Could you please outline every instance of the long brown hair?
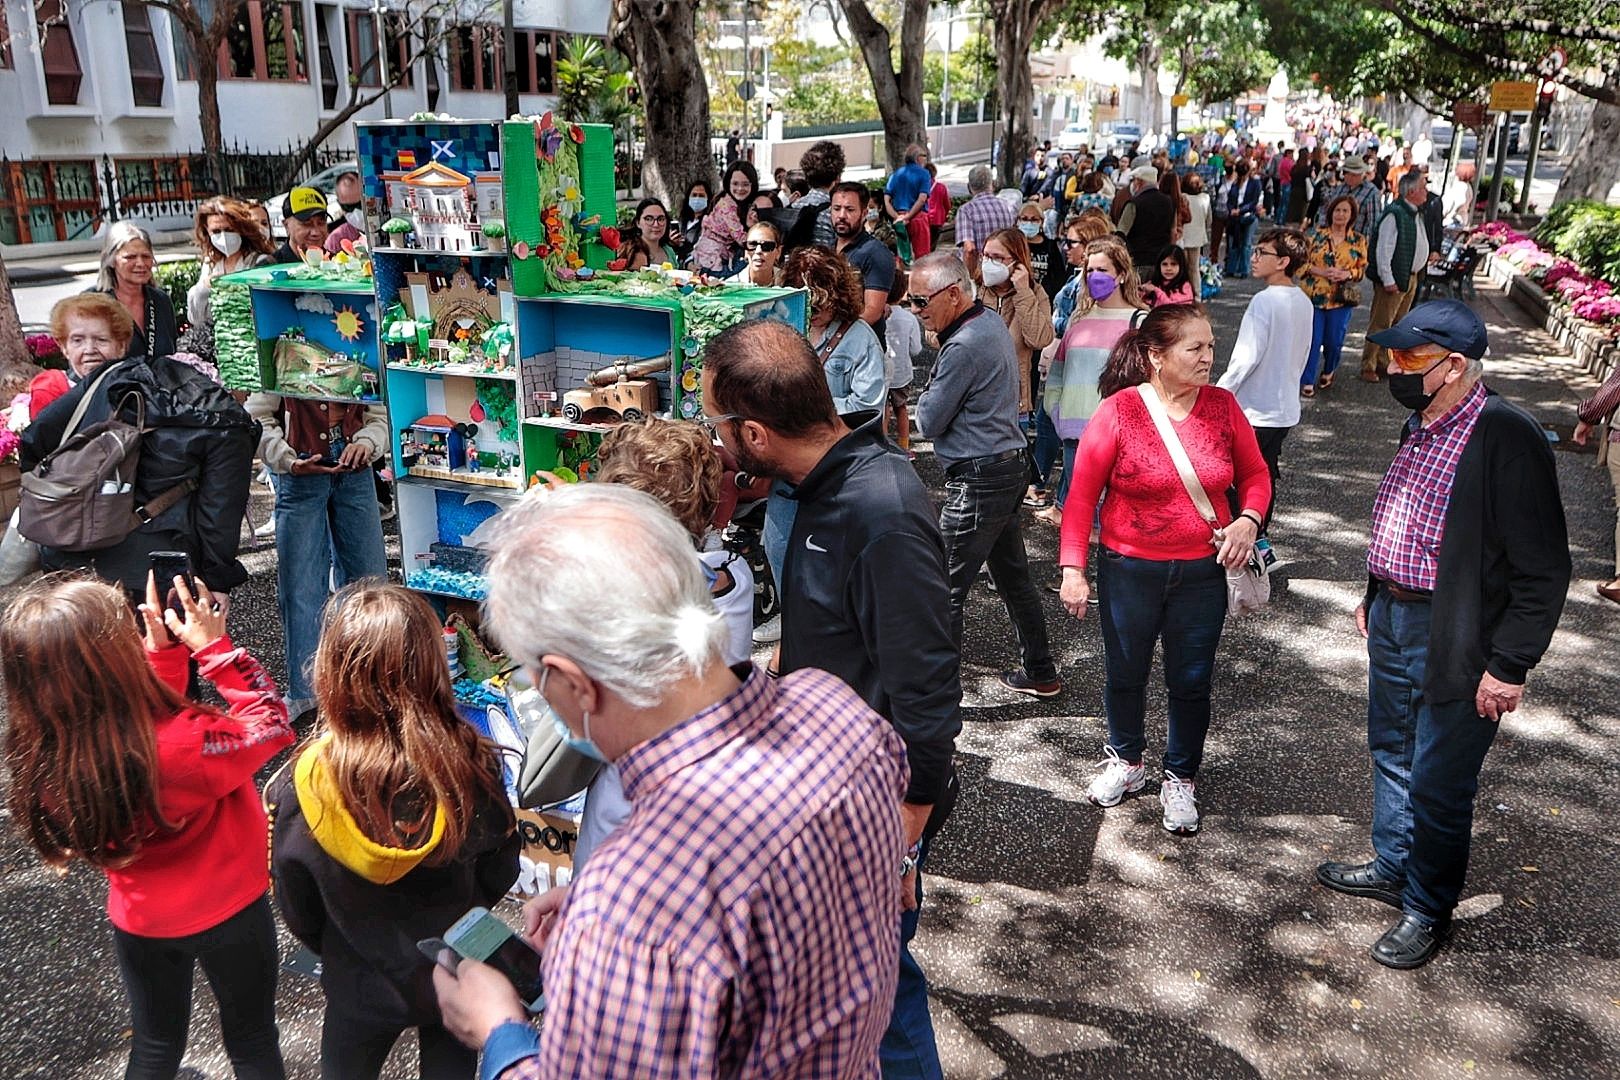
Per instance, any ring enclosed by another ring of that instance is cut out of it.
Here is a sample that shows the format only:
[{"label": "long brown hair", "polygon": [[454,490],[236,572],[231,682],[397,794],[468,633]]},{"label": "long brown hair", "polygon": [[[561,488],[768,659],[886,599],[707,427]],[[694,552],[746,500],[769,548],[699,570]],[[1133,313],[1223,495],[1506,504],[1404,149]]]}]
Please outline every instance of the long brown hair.
[{"label": "long brown hair", "polygon": [[[1082,264],[1082,274],[1086,273],[1084,268],[1094,254],[1105,254],[1113,265],[1118,281],[1118,290],[1125,300],[1133,307],[1145,310],[1148,306],[1141,294],[1141,282],[1129,252],[1123,241],[1117,235],[1111,234],[1089,242],[1086,249],[1086,259]],[[1080,289],[1073,318],[1083,317],[1098,304],[1086,289]]]},{"label": "long brown hair", "polygon": [[389,846],[406,847],[420,840],[432,825],[437,805],[444,808],[445,826],[442,842],[424,861],[429,865],[444,865],[459,853],[481,801],[504,807],[508,829],[513,820],[506,798],[497,748],[457,715],[440,623],[425,599],[403,587],[380,580],[364,580],[345,587],[328,604],[313,665],[313,683],[322,726],[333,735],[323,754],[346,807],[369,840]]},{"label": "long brown hair", "polygon": [[1149,381],[1151,373],[1150,352],[1166,352],[1182,338],[1186,324],[1196,320],[1208,322],[1207,315],[1192,305],[1177,304],[1158,307],[1149,312],[1137,327],[1127,330],[1115,343],[1099,379],[1099,396],[1106,398],[1119,391]]},{"label": "long brown hair", "polygon": [[1181,181],[1177,173],[1170,169],[1166,169],[1161,175],[1158,186],[1160,191],[1170,197],[1176,207],[1177,221],[1184,225],[1191,221],[1191,214],[1190,207],[1183,193]]},{"label": "long brown hair", "polygon": [[269,236],[253,216],[251,207],[243,201],[226,196],[219,196],[201,203],[197,208],[194,224],[193,240],[204,262],[212,263],[226,257],[213,247],[208,230],[208,218],[217,215],[227,218],[230,230],[238,232],[242,239],[241,255],[248,256],[254,254],[273,255],[275,249]]},{"label": "long brown hair", "polygon": [[62,867],[77,857],[99,867],[115,867],[134,861],[146,840],[173,828],[159,812],[159,766],[155,725],[185,709],[212,711],[186,701],[153,672],[123,592],[107,584],[80,576],[49,575],[22,591],[0,618],[0,673],[5,681],[8,716],[6,759],[11,774],[8,801],[14,819],[29,844],[51,865]]}]

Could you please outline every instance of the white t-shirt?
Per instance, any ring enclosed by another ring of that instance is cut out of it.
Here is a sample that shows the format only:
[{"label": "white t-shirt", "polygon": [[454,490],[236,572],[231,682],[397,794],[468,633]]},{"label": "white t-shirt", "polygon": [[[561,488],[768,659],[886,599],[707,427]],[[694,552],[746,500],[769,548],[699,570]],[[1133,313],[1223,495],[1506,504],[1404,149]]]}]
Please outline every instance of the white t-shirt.
[{"label": "white t-shirt", "polygon": [[887,368],[887,385],[890,390],[909,386],[914,379],[914,360],[922,352],[922,335],[919,321],[909,309],[896,305],[889,307],[885,332]]},{"label": "white t-shirt", "polygon": [[1291,284],[1269,286],[1254,296],[1244,314],[1229,365],[1217,385],[1232,392],[1252,425],[1257,428],[1292,428],[1300,420],[1300,380],[1308,358],[1313,335],[1314,307],[1302,289]]},{"label": "white t-shirt", "polygon": [[[725,570],[731,578],[730,589],[713,595],[713,600],[726,625],[725,664],[733,666],[750,660],[752,648],[754,577],[746,561],[729,550],[718,548],[701,552],[700,559],[713,571]],[[632,806],[623,791],[621,778],[616,766],[610,764],[603,767],[589,786],[573,855],[573,873],[576,877],[594,849],[630,817]],[[711,532],[710,543],[718,542]]]}]

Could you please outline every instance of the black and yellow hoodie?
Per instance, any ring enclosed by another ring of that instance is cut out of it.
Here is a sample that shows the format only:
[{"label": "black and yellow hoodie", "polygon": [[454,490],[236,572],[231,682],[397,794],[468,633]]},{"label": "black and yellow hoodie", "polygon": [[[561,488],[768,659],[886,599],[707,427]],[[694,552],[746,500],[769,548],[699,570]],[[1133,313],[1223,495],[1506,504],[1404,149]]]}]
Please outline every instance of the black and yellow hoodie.
[{"label": "black and yellow hoodie", "polygon": [[372,1024],[398,1023],[402,1028],[440,1022],[431,980],[431,965],[415,946],[419,939],[440,936],[472,906],[492,906],[518,877],[520,841],[503,800],[479,806],[459,855],[447,864],[429,865],[426,861],[442,839],[444,807],[438,809],[430,835],[415,849],[390,848],[366,838],[345,806],[324,757],[330,734],[311,744],[267,785],[265,797],[271,820],[271,867],[275,897],[289,931],[322,958],[321,980],[330,1012],[363,1014]]}]

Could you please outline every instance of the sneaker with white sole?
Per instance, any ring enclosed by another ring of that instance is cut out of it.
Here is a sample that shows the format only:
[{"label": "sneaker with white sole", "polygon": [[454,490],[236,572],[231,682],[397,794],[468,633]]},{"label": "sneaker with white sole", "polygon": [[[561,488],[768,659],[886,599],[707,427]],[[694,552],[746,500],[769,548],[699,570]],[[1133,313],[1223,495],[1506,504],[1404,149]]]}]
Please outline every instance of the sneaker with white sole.
[{"label": "sneaker with white sole", "polygon": [[755,644],[772,644],[780,641],[782,636],[782,622],[779,614],[753,629],[752,639]]},{"label": "sneaker with white sole", "polygon": [[1087,796],[1090,802],[1101,807],[1111,807],[1120,803],[1126,793],[1141,791],[1145,784],[1145,769],[1141,762],[1129,763],[1120,758],[1112,746],[1105,746],[1105,756],[1097,765],[1104,771],[1091,782]]},{"label": "sneaker with white sole", "polygon": [[1195,781],[1182,779],[1167,771],[1161,783],[1160,800],[1163,811],[1162,823],[1165,830],[1174,834],[1189,835],[1196,833],[1201,825],[1195,792]]}]

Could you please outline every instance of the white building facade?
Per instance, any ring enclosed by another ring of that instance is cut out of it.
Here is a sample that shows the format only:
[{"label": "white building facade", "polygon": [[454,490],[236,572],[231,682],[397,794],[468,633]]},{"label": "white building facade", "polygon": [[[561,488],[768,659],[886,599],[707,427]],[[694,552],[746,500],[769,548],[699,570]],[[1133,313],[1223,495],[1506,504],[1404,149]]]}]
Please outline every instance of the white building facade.
[{"label": "white building facade", "polygon": [[[162,196],[166,186],[185,187],[176,156],[203,148],[194,60],[183,32],[169,12],[131,0],[0,0],[0,101],[0,144],[7,158],[0,173],[0,245],[43,243],[79,238],[96,215],[109,170],[130,187]],[[381,87],[380,68],[409,70],[403,84],[352,117],[356,120],[405,117],[425,109],[473,119],[505,116],[500,2],[492,0],[245,0],[219,55],[218,98],[224,144],[268,153],[300,146],[348,102],[352,78],[366,97]],[[515,0],[517,82],[524,113],[553,108],[556,62],[569,35],[606,36],[610,0]],[[411,42],[429,11],[434,50]],[[327,147],[353,146],[352,127],[346,124],[328,140]],[[191,0],[206,17],[212,11],[210,0]]]}]

